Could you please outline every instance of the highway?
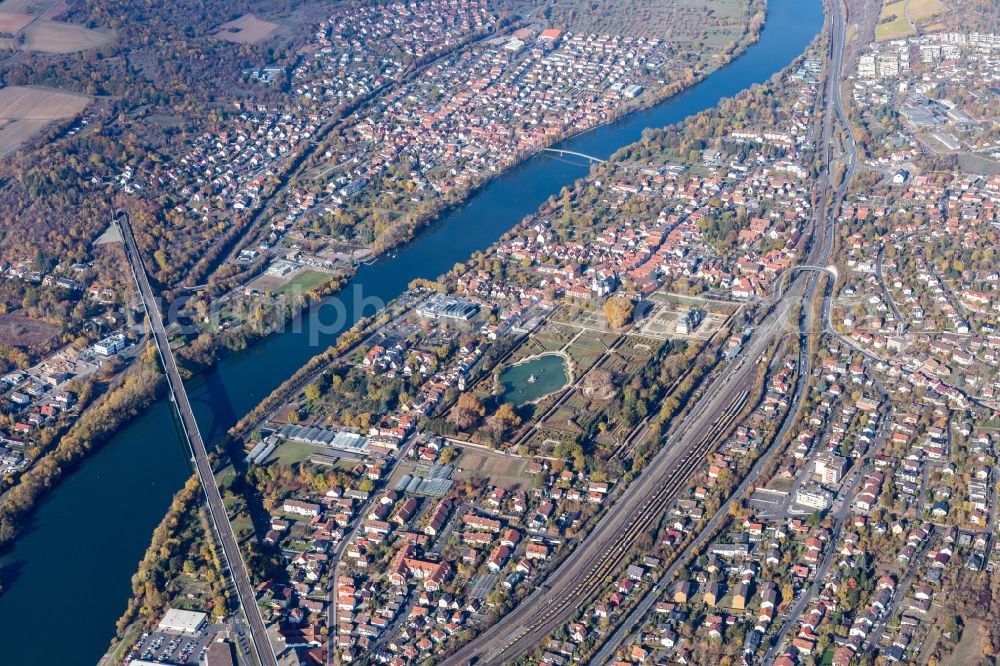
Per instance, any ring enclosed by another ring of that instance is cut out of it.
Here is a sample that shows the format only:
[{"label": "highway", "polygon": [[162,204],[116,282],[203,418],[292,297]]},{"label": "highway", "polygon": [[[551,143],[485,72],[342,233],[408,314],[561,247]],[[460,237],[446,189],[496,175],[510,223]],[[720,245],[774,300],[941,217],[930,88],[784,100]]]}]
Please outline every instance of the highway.
[{"label": "highway", "polygon": [[[827,4],[831,12],[831,36],[828,55],[830,65],[827,71],[825,97],[827,111],[824,115],[822,139],[828,150],[832,151],[833,127],[834,114],[828,113],[831,105],[844,132],[848,160],[844,175],[839,186],[830,198],[826,199],[832,186],[830,168],[833,162],[832,153],[825,156],[825,167],[821,176],[821,186],[824,190],[825,220],[826,231],[821,250],[822,261],[812,263],[829,263],[835,226],[846,191],[857,168],[857,147],[842,105],[841,86],[846,24],[846,9],[842,4],[842,0],[833,0]],[[851,488],[841,500],[841,506],[835,513],[835,526],[834,535],[809,590],[800,597],[790,610],[786,619],[763,658],[763,664],[770,663],[775,657],[785,637],[796,622],[825,576],[831,563],[837,539],[845,521],[850,505],[858,487],[851,481]],[[825,333],[844,343],[854,351],[858,349],[832,328],[830,321],[833,289],[829,287],[823,297],[822,308],[822,327]],[[890,418],[886,417],[882,424],[884,437]],[[860,470],[856,470],[852,478],[856,479]],[[883,397],[889,399],[882,388]]]},{"label": "highway", "polygon": [[171,397],[181,421],[182,427],[193,456],[197,473],[207,500],[206,504],[222,551],[224,566],[228,567],[239,602],[247,621],[253,650],[261,666],[276,666],[276,661],[237,540],[230,524],[208,457],[207,451],[173,355],[162,319],[136,244],[127,213],[118,210],[114,220],[121,232],[125,252],[145,310],[167,379]]},{"label": "highway", "polygon": [[[687,487],[689,477],[698,470],[719,436],[734,421],[740,396],[744,400],[755,379],[756,365],[745,361],[761,356],[778,337],[788,332],[794,302],[811,303],[817,283],[816,274],[800,272],[756,329],[744,349],[744,360],[729,366],[715,378],[700,401],[671,437],[671,444],[657,454],[619,500],[610,507],[592,531],[531,595],[503,618],[441,663],[449,666],[508,663],[534,650],[545,636],[564,623],[603,588],[606,579],[623,563],[636,536],[656,528],[668,503]],[[827,266],[831,254],[836,211],[858,163],[853,138],[847,131],[848,162],[842,182],[833,195],[831,177],[834,114],[829,112],[831,105],[844,128],[848,127],[839,94],[844,44],[844,9],[838,0],[830,3],[832,29],[822,134],[825,166],[819,178],[819,199],[823,208],[817,213],[808,265]],[[823,295],[824,319],[828,321],[832,288]]]}]

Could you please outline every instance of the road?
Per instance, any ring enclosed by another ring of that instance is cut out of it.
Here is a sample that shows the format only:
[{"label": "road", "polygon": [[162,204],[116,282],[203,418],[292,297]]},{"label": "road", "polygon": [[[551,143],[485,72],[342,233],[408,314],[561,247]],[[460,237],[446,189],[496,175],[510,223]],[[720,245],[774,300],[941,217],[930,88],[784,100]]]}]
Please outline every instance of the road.
[{"label": "road", "polygon": [[[339,624],[337,602],[337,580],[340,575],[339,571],[344,552],[351,541],[353,541],[375,501],[383,498],[380,490],[373,489],[368,498],[356,512],[336,547],[332,557],[332,574],[330,578],[328,597],[328,615],[330,632],[327,643],[327,664],[334,664]],[[386,488],[400,462],[406,458],[411,447],[415,440],[415,436],[411,435],[398,450],[389,466],[385,469],[382,475],[383,482]]]},{"label": "road", "polygon": [[126,254],[145,309],[167,379],[171,398],[177,410],[187,440],[193,455],[197,473],[207,500],[206,504],[222,551],[224,565],[228,567],[238,599],[249,628],[249,634],[256,657],[262,666],[276,666],[276,661],[237,540],[230,524],[210,462],[206,448],[173,355],[161,316],[130,226],[128,215],[123,210],[115,214],[115,222],[120,229]]},{"label": "road", "polygon": [[[713,380],[702,398],[671,438],[671,444],[656,455],[623,496],[610,507],[592,531],[542,584],[512,611],[442,663],[448,666],[507,663],[533,651],[545,636],[565,622],[603,587],[605,578],[623,562],[636,536],[657,526],[665,506],[686,487],[688,478],[699,469],[716,438],[731,422],[733,403],[753,385],[757,365],[743,361],[728,367]],[[799,273],[778,302],[765,316],[745,346],[745,359],[756,359],[769,348],[772,342],[787,332],[794,302],[811,302],[817,284],[816,273]],[[850,148],[845,176],[833,196],[830,168],[823,168],[818,190],[823,207],[814,226],[809,265],[827,265],[831,252],[836,211],[858,163],[851,134],[844,136]],[[848,127],[840,98],[840,74],[842,70],[844,42],[844,9],[834,1],[825,105],[832,106],[844,127]],[[832,164],[833,113],[824,113],[824,163]],[[827,289],[823,299],[827,320],[831,289]]]},{"label": "road", "polygon": [[883,298],[889,305],[898,328],[905,328],[905,322],[890,292],[885,284],[882,267],[885,251],[885,242],[880,245],[876,258],[876,275]]},{"label": "road", "polygon": [[[836,220],[844,197],[857,168],[857,147],[843,108],[841,86],[845,39],[846,9],[842,4],[842,0],[834,0],[828,5],[832,13],[828,75],[826,79],[825,102],[828,111],[824,115],[822,144],[832,151],[834,114],[844,130],[847,153],[847,165],[841,183],[828,201],[826,213],[826,234],[823,261],[814,263],[826,263],[829,259],[831,249],[828,244],[832,239]],[[827,551],[818,569],[812,586],[795,604],[764,657],[763,664],[771,663],[782,644],[785,636],[795,624],[829,569],[836,542],[845,520],[851,503],[860,483],[853,484],[835,515],[835,530]],[[857,347],[833,329],[830,322],[833,290],[829,288],[823,298],[822,311],[824,332],[839,340],[853,350],[858,351]],[[821,178],[826,181],[820,185],[827,189],[827,195],[832,185],[829,168],[824,168]],[[827,154],[825,164],[830,165],[833,161],[833,154]],[[866,360],[882,360],[865,353]],[[883,428],[888,428],[889,416],[883,423]],[[831,104],[835,114],[828,113]],[[860,473],[863,469],[856,469],[855,474]]]},{"label": "road", "polygon": [[[822,586],[837,551],[836,547],[856,495],[862,485],[861,479],[871,470],[871,464],[855,467],[843,481],[841,495],[837,500],[840,504],[833,514],[835,522],[824,556],[813,578],[812,583],[788,611],[784,622],[777,633],[771,640],[771,644],[764,656],[761,663],[765,666],[773,663],[784,643],[786,636],[798,623],[800,617]],[[870,448],[877,452],[881,449],[887,439],[894,412],[890,409],[880,423],[879,432]],[[884,400],[888,402],[889,396],[881,384],[877,384]]]},{"label": "road", "polygon": [[934,540],[935,527],[932,523],[930,532],[918,548],[910,562],[903,578],[896,587],[893,593],[893,599],[885,613],[880,617],[878,622],[866,639],[867,648],[862,648],[870,651],[877,649],[890,620],[899,608],[911,585],[913,578],[926,555],[926,551]]},{"label": "road", "polygon": [[[782,426],[769,447],[755,462],[742,482],[699,531],[698,535],[680,552],[655,585],[650,589],[589,662],[593,666],[599,666],[610,662],[617,649],[638,629],[640,621],[644,618],[672,581],[679,569],[687,564],[693,554],[701,550],[720,524],[729,514],[730,507],[734,504],[740,502],[751,486],[755,484],[761,473],[774,454],[780,450],[783,441],[794,420],[794,408],[784,417]],[[804,393],[806,373],[799,373],[796,390],[793,397],[793,405],[800,403]],[[800,365],[806,356],[804,346],[799,353]]]}]

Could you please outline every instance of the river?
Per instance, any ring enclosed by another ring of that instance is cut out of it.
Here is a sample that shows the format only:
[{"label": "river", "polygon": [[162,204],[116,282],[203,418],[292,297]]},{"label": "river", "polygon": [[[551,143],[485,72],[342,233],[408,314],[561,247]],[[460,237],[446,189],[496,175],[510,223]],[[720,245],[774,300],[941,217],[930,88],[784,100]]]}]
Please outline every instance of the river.
[{"label": "river", "polygon": [[[120,432],[63,481],[35,513],[15,548],[1,560],[8,591],[0,596],[0,663],[8,666],[46,665],[91,666],[102,656],[129,596],[131,577],[171,499],[192,470],[174,422],[171,403],[162,399]],[[388,301],[402,293],[413,278],[435,278],[477,251],[484,250],[549,197],[587,172],[585,166],[540,153],[479,190],[465,205],[450,212],[396,254],[361,268],[344,293]],[[640,138],[644,128],[666,126],[707,108],[753,84],[762,82],[787,65],[820,30],[823,20],[820,0],[770,0],[767,19],[759,41],[733,62],[680,95],[564,142],[559,147],[603,158]],[[330,325],[332,309],[313,309],[299,328],[264,339],[245,351],[228,356],[215,367],[186,384],[206,441],[214,441],[306,361],[337,338]],[[350,301],[345,309],[348,321],[357,319]]]}]

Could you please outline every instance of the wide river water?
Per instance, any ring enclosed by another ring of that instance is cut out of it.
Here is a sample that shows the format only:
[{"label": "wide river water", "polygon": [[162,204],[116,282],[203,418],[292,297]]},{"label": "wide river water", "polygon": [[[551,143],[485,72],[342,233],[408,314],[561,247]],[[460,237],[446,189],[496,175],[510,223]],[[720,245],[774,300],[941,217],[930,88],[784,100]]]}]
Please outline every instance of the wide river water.
[{"label": "wide river water", "polygon": [[[120,432],[59,485],[37,511],[15,548],[0,561],[8,589],[0,598],[0,665],[93,666],[104,652],[129,595],[131,577],[171,499],[193,470],[175,424],[171,404],[164,398]],[[476,193],[467,204],[447,214],[395,255],[360,269],[345,294],[358,284],[363,295],[387,302],[400,295],[413,278],[435,278],[476,251],[483,250],[560,189],[586,173],[587,167],[541,153],[512,169]],[[759,41],[733,62],[690,89],[655,106],[566,141],[560,147],[603,158],[640,139],[643,129],[667,126],[710,107],[781,70],[802,51],[823,25],[820,0],[770,0],[767,19]],[[300,329],[275,335],[231,356],[186,384],[205,439],[212,442],[321,349],[335,341],[330,308],[311,311]],[[349,301],[346,310],[348,322],[357,319]]]}]

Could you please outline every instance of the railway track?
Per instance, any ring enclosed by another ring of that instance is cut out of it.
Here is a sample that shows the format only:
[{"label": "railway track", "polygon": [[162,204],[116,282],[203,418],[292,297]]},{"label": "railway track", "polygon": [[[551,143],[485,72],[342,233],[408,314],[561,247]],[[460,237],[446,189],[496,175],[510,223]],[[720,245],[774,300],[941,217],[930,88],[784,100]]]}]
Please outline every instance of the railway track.
[{"label": "railway track", "polygon": [[523,626],[502,644],[495,647],[486,654],[483,663],[503,663],[502,654],[527,634],[545,625],[550,619],[564,611],[569,606],[579,606],[600,590],[604,583],[604,579],[618,568],[626,557],[636,538],[659,521],[668,506],[686,486],[690,476],[697,470],[720,437],[734,422],[746,404],[749,396],[749,391],[743,391],[715,421],[698,443],[677,461],[666,482],[639,508],[637,517],[617,542],[615,546],[590,567],[576,586],[556,604],[549,604],[543,613],[532,622]]}]

